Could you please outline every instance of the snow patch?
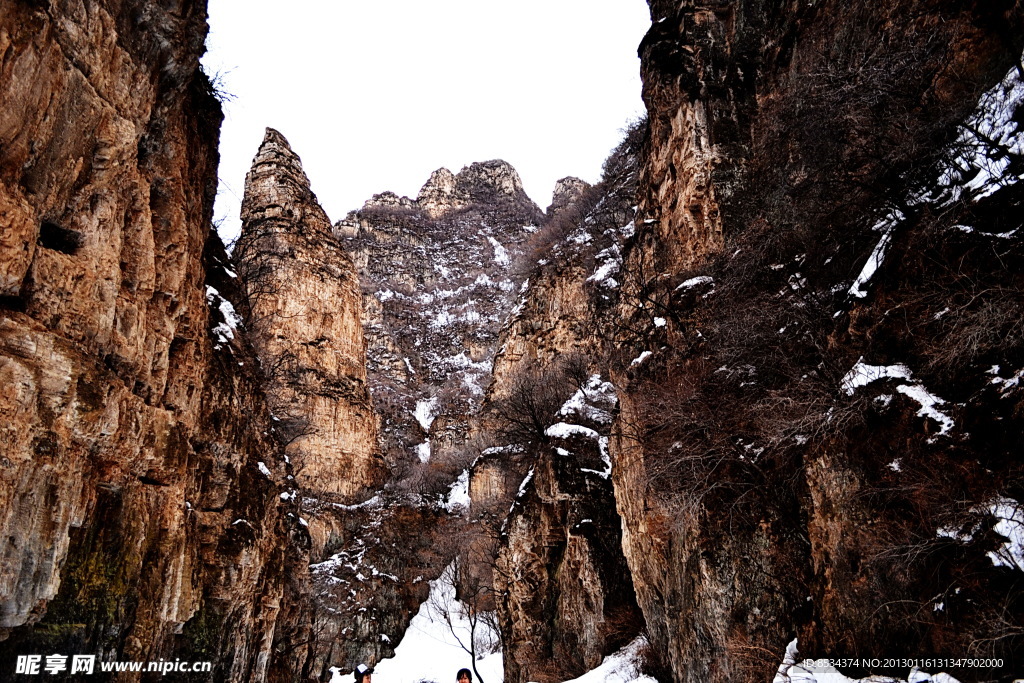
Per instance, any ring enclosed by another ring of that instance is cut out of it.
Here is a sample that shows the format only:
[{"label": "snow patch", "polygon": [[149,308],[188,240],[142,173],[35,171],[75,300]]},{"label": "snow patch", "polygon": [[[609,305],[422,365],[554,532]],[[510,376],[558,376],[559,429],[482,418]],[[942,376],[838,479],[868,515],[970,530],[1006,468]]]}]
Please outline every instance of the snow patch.
[{"label": "snow patch", "polygon": [[234,333],[242,322],[241,318],[236,312],[231,303],[221,296],[217,289],[211,286],[206,286],[206,299],[209,304],[217,306],[224,320],[213,327],[211,331],[217,338],[218,343],[225,343],[234,338]]},{"label": "snow patch", "polygon": [[454,512],[458,509],[469,509],[471,502],[469,491],[469,469],[462,472],[457,480],[452,484],[444,507],[450,512]]},{"label": "snow patch", "polygon": [[[381,661],[374,668],[375,677],[390,683],[417,683],[422,680],[442,681],[451,678],[458,669],[472,666],[470,655],[460,646],[459,642],[467,643],[470,632],[468,606],[457,599],[447,569],[440,579],[430,582],[430,595],[413,618],[402,640],[395,648],[395,656]],[[503,663],[497,633],[484,626],[477,625],[476,642],[484,654],[474,663],[480,674],[488,683],[501,683],[503,679]],[[331,667],[331,683],[351,683],[354,677],[352,672],[343,672],[339,667]],[[445,613],[451,616],[451,629],[445,619]],[[381,639],[390,642],[390,638],[381,633]]]},{"label": "snow patch", "polygon": [[608,261],[603,264],[590,276],[585,280],[588,282],[595,282],[600,285],[609,288],[613,288],[618,286],[618,282],[612,276],[620,271],[620,264],[616,261]]},{"label": "snow patch", "polygon": [[618,651],[604,658],[600,665],[579,677],[565,683],[658,683],[656,679],[641,673],[641,653],[648,643],[644,636],[640,636]]},{"label": "snow patch", "polygon": [[849,291],[850,295],[857,298],[863,298],[867,296],[865,286],[871,279],[882,263],[891,243],[893,233],[897,225],[905,219],[904,214],[895,208],[871,229],[884,233],[875,247]]},{"label": "snow patch", "polygon": [[920,384],[913,385],[901,385],[897,387],[897,392],[906,395],[920,404],[921,408],[918,412],[917,416],[931,418],[940,424],[939,435],[946,435],[955,425],[954,420],[934,407],[938,405],[943,405],[947,402],[931,393]]},{"label": "snow patch", "polygon": [[612,420],[610,411],[617,401],[617,397],[614,386],[609,382],[603,381],[599,374],[594,374],[588,380],[587,384],[581,388],[563,404],[558,413],[561,416],[569,416],[575,414],[602,424],[610,424]]},{"label": "snow patch", "polygon": [[853,395],[856,389],[882,378],[890,378],[911,379],[911,372],[907,366],[900,364],[885,366],[871,365],[863,363],[863,357],[861,357],[851,370],[846,374],[841,382],[841,387],[847,395]]},{"label": "snow patch", "polygon": [[993,531],[1008,540],[1000,548],[987,554],[995,565],[1018,569],[1024,572],[1024,508],[1017,501],[1007,498],[1000,498],[990,503],[989,510],[991,515],[997,520]]},{"label": "snow patch", "polygon": [[505,247],[493,237],[487,236],[488,241],[490,242],[494,251],[494,262],[500,266],[507,266],[512,262]]},{"label": "snow patch", "polygon": [[414,415],[418,422],[425,432],[429,432],[431,426],[434,419],[433,409],[437,402],[437,397],[431,397],[430,399],[418,400]]},{"label": "snow patch", "polygon": [[699,276],[697,277],[691,278],[685,281],[676,287],[674,291],[686,290],[703,284],[713,284],[714,282],[713,278],[709,276]]},{"label": "snow patch", "polygon": [[652,351],[643,351],[640,355],[632,360],[629,367],[633,367],[639,365],[652,355]]},{"label": "snow patch", "polygon": [[[991,529],[1006,540],[999,549],[986,553],[995,566],[1001,566],[1024,571],[1024,506],[1014,499],[1002,497],[991,500],[983,505],[974,507],[969,511],[973,515],[989,516],[997,520]],[[951,538],[962,543],[969,543],[983,526],[981,519],[973,521],[969,526],[939,528],[936,533],[937,537]]]},{"label": "snow patch", "polygon": [[[908,367],[902,364],[879,366],[865,364],[862,357],[841,381],[841,389],[848,395],[853,395],[857,389],[879,379],[892,378],[911,380],[912,373]],[[921,407],[916,415],[932,419],[941,425],[938,435],[946,435],[955,425],[954,420],[936,407],[948,404],[945,400],[931,393],[920,383],[916,382],[912,384],[901,384],[895,390],[917,402]],[[888,399],[882,399],[882,405],[888,405]]]},{"label": "snow patch", "polygon": [[999,385],[1001,395],[1004,397],[1021,385],[1021,380],[1024,379],[1024,369],[1019,370],[1007,379],[1000,376],[1000,366],[994,364],[987,373],[992,375],[991,384]]},{"label": "snow patch", "polygon": [[553,438],[568,438],[574,435],[579,435],[597,440],[600,435],[594,430],[584,426],[561,422],[550,426],[545,431],[546,435]]}]

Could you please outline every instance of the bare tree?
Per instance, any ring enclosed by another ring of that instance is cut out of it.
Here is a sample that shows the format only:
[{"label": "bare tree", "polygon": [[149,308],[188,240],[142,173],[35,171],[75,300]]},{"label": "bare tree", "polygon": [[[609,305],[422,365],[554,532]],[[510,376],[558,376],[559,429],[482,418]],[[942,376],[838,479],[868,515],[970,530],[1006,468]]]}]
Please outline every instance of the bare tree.
[{"label": "bare tree", "polygon": [[507,392],[491,404],[490,408],[498,423],[497,432],[508,443],[531,444],[546,443],[548,439],[545,430],[556,421],[557,412],[577,388],[582,372],[575,357],[571,357],[572,361],[568,367],[562,364],[552,368],[537,369],[532,367],[515,375]]},{"label": "bare tree", "polygon": [[441,590],[433,590],[427,604],[432,615],[444,623],[460,647],[470,656],[472,668],[478,682],[485,683],[477,668],[477,658],[495,651],[498,647],[496,618],[493,609],[492,588],[473,572],[467,571],[465,561],[457,555],[439,578]]}]

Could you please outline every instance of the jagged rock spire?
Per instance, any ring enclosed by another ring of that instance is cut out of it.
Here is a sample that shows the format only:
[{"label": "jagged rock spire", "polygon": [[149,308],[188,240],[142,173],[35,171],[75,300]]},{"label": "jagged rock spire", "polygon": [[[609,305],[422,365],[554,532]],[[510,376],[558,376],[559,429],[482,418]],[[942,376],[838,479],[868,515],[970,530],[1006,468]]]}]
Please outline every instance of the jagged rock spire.
[{"label": "jagged rock spire", "polygon": [[247,175],[242,210],[243,229],[233,254],[247,300],[253,342],[264,368],[275,368],[266,385],[270,405],[278,419],[278,429],[288,442],[287,451],[297,466],[297,480],[311,495],[336,494],[348,500],[381,483],[383,474],[376,454],[376,424],[366,386],[366,362],[358,279],[352,261],[332,234],[330,222],[311,190],[299,158],[279,132],[269,127]]},{"label": "jagged rock spire", "polygon": [[284,221],[294,228],[300,228],[304,231],[319,231],[330,234],[330,222],[310,188],[310,182],[303,169],[300,157],[292,150],[287,140],[278,130],[268,127],[246,179],[241,214],[243,225],[266,219],[278,219]]}]

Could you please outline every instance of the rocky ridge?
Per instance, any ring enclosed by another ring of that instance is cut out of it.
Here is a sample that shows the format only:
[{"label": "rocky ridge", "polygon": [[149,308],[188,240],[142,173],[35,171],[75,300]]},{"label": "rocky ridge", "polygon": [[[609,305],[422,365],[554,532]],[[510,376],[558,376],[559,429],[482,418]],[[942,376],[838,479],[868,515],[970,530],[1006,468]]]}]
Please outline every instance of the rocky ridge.
[{"label": "rocky ridge", "polygon": [[[311,561],[315,652],[312,669],[326,673],[330,666],[349,667],[390,657],[427,592],[428,585],[452,559],[465,521],[456,480],[469,463],[470,418],[489,379],[493,342],[515,286],[514,262],[541,214],[524,193],[516,171],[502,160],[472,164],[455,176],[443,168],[432,174],[416,201],[387,192],[376,195],[334,227],[335,238],[325,236],[318,218],[308,249],[248,244],[245,231],[239,243],[248,254],[283,253],[265,268],[275,282],[301,283],[310,279],[318,289],[344,282],[345,292],[319,298],[330,312],[340,302],[351,302],[349,256],[360,274],[363,311],[346,311],[345,320],[361,318],[367,342],[366,383],[381,421],[380,440],[367,433],[342,435],[342,441],[375,446],[391,471],[386,484],[355,499],[343,499],[304,486],[297,492],[313,541]],[[277,221],[291,221],[287,234],[310,213],[321,216],[296,159],[288,152],[290,172],[261,173],[267,151],[260,151],[250,177]],[[306,316],[271,321],[264,336],[283,353],[314,334],[295,328],[306,325]],[[299,175],[302,179],[302,201],[277,199]],[[259,268],[245,268],[243,256],[238,267],[243,282]],[[308,417],[308,408],[294,404],[289,414]],[[255,212],[252,223],[266,234],[261,214]],[[336,337],[323,334],[318,349]],[[280,147],[280,141],[268,134],[271,147]],[[302,302],[302,295],[293,292],[286,298]]]},{"label": "rocky ridge", "polygon": [[553,193],[552,202],[548,207],[545,213],[549,219],[553,217],[557,214],[569,208],[583,197],[586,192],[591,186],[583,180],[572,176],[568,176],[557,180]]}]

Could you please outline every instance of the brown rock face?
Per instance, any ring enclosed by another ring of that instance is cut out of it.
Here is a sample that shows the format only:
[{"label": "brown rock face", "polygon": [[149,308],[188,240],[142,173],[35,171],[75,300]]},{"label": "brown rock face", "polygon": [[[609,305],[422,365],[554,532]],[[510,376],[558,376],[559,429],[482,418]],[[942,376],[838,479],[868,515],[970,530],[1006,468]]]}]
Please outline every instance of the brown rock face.
[{"label": "brown rock face", "polygon": [[[0,19],[0,317],[0,428],[4,442],[0,466],[0,639],[0,670],[11,673],[15,654],[96,654],[100,660],[212,660],[215,680],[265,681],[275,658],[274,637],[304,639],[296,609],[308,575],[304,536],[292,504],[278,498],[286,472],[254,372],[255,360],[235,330],[236,284],[225,269],[226,255],[209,226],[215,187],[220,110],[198,65],[206,28],[203,4],[186,4],[172,10],[150,3],[89,1],[82,3],[6,3]],[[306,649],[299,645],[287,654],[288,668],[301,673]]]},{"label": "brown rock face", "polygon": [[[546,449],[534,462],[530,478],[516,500],[506,525],[502,548],[496,564],[494,587],[500,597],[498,610],[504,641],[505,680],[517,683],[559,681],[578,676],[601,663],[602,658],[631,640],[642,629],[642,617],[637,608],[629,573],[622,558],[619,519],[607,502],[612,497],[611,483],[591,468],[601,466],[592,444],[577,444],[573,451]],[[581,463],[592,469],[589,473],[580,470]]]},{"label": "brown rock face", "polygon": [[[997,297],[984,304],[957,294],[977,277],[1018,298],[1020,276],[950,236],[957,221],[970,216],[979,231],[994,231],[1014,210],[1018,188],[988,197],[966,191],[964,204],[942,204],[938,151],[947,148],[980,94],[1020,61],[1020,3],[865,3],[852,13],[832,1],[769,7],[760,2],[651,2],[654,24],[639,48],[650,127],[641,180],[637,234],[624,259],[625,282],[620,309],[624,329],[640,322],[646,300],[662,317],[628,342],[638,362],[617,368],[620,413],[612,444],[616,501],[623,523],[623,546],[652,640],[675,681],[749,681],[771,678],[788,641],[798,635],[801,656],[872,651],[919,657],[948,648],[968,650],[983,641],[1012,660],[1021,649],[983,625],[1009,599],[1008,573],[973,557],[945,555],[939,571],[915,554],[925,548],[941,554],[935,533],[954,512],[929,495],[984,503],[1013,491],[1020,469],[1006,461],[1006,445],[943,441],[913,403],[892,403],[879,385],[874,406],[841,397],[840,382],[860,356],[879,364],[908,362],[936,392],[961,396],[974,434],[986,413],[1005,416],[1020,397],[993,404],[983,388],[986,359],[1015,366],[1020,343],[969,353],[954,362],[935,350],[953,339],[927,321],[949,304],[1001,308]],[[890,252],[876,300],[852,293],[850,285],[877,244],[885,215],[925,188],[894,233],[902,246]],[[966,636],[932,599],[966,591],[967,566],[984,573],[968,608],[978,629]],[[956,484],[935,469],[960,472]],[[963,464],[978,457],[990,472]],[[1003,433],[998,416],[986,433]]]},{"label": "brown rock face", "polygon": [[581,198],[586,191],[591,187],[588,183],[576,177],[568,176],[557,181],[553,193],[552,200],[552,204],[548,206],[546,212],[549,218],[564,210]]},{"label": "brown rock face", "polygon": [[[614,389],[599,379],[608,364],[600,334],[602,316],[610,311],[620,246],[631,231],[640,135],[639,128],[615,151],[606,166],[606,176],[591,193],[585,185],[566,181],[555,201],[576,195],[551,214],[537,238],[548,247],[540,252],[516,308],[503,329],[485,407],[486,427],[501,446],[486,450],[473,468],[469,486],[474,514],[483,515],[489,509],[508,510],[508,500],[516,499],[503,529],[493,582],[504,641],[505,680],[549,683],[579,676],[641,632],[643,623],[621,552],[621,523],[614,510],[607,464],[602,455],[615,402]],[[563,435],[547,434],[547,428],[560,422]]]},{"label": "brown rock face", "polygon": [[383,469],[376,452],[376,423],[366,384],[366,353],[360,314],[361,300],[356,273],[350,259],[332,234],[330,223],[310,189],[299,159],[279,132],[269,128],[247,176],[242,209],[243,228],[234,255],[246,294],[251,333],[267,377],[271,407],[288,442],[287,452],[295,461],[299,485],[315,493],[333,493],[352,500],[382,481]]},{"label": "brown rock face", "polygon": [[[655,23],[640,46],[643,68],[644,97],[648,107],[651,146],[646,150],[642,171],[643,180],[638,207],[640,215],[655,221],[649,228],[651,257],[672,262],[691,261],[722,247],[722,226],[719,204],[722,187],[713,181],[720,166],[735,163],[736,155],[730,155],[719,137],[719,119],[728,118],[715,109],[719,101],[702,96],[698,79],[712,79],[728,88],[733,86],[732,73],[722,74],[728,68],[722,57],[729,54],[730,22],[736,10],[728,6],[722,13],[691,3],[685,3],[669,17],[654,16]],[[678,40],[681,32],[687,37],[685,44]],[[708,73],[713,64],[719,71]],[[658,268],[656,264],[647,264],[648,269]],[[721,99],[734,100],[731,95]]]}]

